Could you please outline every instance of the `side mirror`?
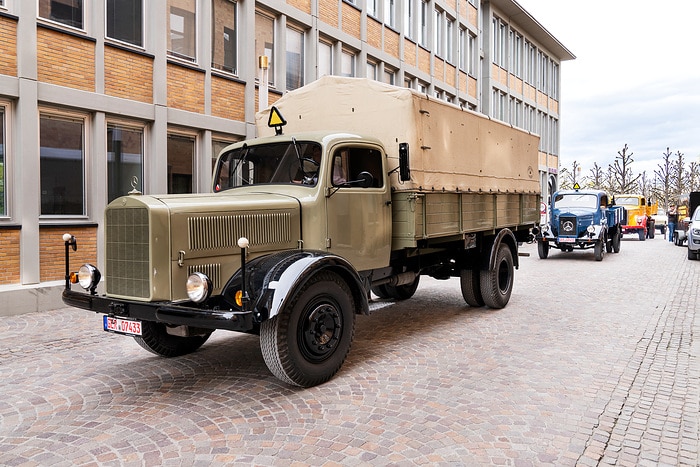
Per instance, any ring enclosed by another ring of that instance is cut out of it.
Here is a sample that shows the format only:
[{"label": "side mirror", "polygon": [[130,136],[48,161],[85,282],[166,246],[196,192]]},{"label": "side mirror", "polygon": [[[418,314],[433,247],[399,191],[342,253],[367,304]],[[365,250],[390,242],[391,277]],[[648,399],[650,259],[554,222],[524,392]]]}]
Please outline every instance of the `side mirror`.
[{"label": "side mirror", "polygon": [[399,180],[403,182],[410,180],[409,152],[409,144],[404,142],[399,144]]}]

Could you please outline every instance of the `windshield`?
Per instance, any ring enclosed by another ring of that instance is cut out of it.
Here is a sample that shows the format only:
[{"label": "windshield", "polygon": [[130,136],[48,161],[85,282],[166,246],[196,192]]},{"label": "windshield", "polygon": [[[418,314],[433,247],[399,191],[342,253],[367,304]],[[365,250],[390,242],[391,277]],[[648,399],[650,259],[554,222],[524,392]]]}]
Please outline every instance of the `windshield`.
[{"label": "windshield", "polygon": [[268,184],[296,184],[308,186],[316,186],[321,159],[321,146],[317,142],[297,142],[289,142],[250,146],[244,145],[223,154],[219,160],[214,176],[215,183],[213,191],[218,192],[242,186]]},{"label": "windshield", "polygon": [[555,209],[584,207],[585,208],[597,208],[598,206],[597,196],[594,194],[588,194],[573,193],[569,194],[560,194],[556,195],[554,205]]},{"label": "windshield", "polygon": [[635,197],[615,197],[615,202],[617,205],[638,206],[640,203],[639,198]]}]

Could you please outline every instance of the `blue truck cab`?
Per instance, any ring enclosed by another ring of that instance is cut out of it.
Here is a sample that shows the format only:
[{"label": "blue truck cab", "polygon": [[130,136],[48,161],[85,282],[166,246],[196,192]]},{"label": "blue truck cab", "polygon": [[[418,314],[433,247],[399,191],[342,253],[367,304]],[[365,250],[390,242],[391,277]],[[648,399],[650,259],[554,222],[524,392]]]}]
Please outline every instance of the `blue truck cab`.
[{"label": "blue truck cab", "polygon": [[550,248],[556,248],[564,252],[571,252],[577,247],[581,249],[594,248],[594,256],[596,261],[601,261],[606,251],[618,253],[620,249],[621,229],[624,217],[624,207],[610,205],[611,199],[605,191],[590,189],[581,189],[577,183],[572,190],[561,190],[554,193],[551,197],[549,223],[542,225],[540,231],[536,233],[539,258],[547,259]]}]

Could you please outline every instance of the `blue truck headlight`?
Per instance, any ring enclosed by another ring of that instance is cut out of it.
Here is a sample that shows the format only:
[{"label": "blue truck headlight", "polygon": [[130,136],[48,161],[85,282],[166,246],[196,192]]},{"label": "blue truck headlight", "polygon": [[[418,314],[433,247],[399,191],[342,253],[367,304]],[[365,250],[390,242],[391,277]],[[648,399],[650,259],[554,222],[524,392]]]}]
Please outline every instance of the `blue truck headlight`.
[{"label": "blue truck headlight", "polygon": [[191,300],[196,303],[201,303],[208,299],[212,291],[212,281],[204,274],[199,272],[195,272],[187,278],[186,287],[187,294],[190,299]]},{"label": "blue truck headlight", "polygon": [[83,289],[88,290],[94,290],[97,286],[101,278],[101,274],[98,269],[94,266],[90,264],[83,264],[80,268],[77,274],[78,283]]},{"label": "blue truck headlight", "polygon": [[590,235],[591,234],[595,233],[595,229],[596,230],[594,225],[590,225],[587,227],[587,231]]}]

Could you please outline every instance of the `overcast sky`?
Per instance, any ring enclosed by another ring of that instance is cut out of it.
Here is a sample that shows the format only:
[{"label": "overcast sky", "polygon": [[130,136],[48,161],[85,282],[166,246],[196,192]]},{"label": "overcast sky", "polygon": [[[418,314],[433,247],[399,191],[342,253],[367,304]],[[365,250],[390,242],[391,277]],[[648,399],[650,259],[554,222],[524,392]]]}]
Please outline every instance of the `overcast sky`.
[{"label": "overcast sky", "polygon": [[594,162],[606,169],[626,143],[635,160],[631,167],[635,174],[645,171],[651,179],[668,146],[674,155],[678,150],[685,155],[686,165],[691,161],[700,162],[700,24],[700,0],[667,0],[663,2],[647,0],[515,0],[546,29],[576,56],[575,60],[563,62],[561,68],[561,167],[571,168],[574,160],[583,166],[582,175],[589,175]]}]

